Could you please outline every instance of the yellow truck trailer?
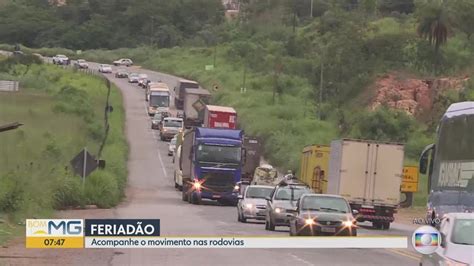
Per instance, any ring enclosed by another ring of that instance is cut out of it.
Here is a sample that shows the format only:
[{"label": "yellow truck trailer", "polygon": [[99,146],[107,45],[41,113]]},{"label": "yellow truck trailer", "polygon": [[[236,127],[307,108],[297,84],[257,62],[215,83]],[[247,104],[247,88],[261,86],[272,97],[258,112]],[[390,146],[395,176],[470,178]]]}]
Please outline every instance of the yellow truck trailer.
[{"label": "yellow truck trailer", "polygon": [[330,147],[325,145],[309,145],[304,148],[302,152],[299,179],[303,182],[310,186],[316,193],[327,193],[327,177],[329,170]]}]

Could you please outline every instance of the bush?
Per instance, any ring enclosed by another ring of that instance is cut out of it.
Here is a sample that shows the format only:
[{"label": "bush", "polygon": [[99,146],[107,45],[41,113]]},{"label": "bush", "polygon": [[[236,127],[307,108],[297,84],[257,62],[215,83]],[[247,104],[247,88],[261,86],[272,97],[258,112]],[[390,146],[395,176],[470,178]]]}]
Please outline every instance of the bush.
[{"label": "bush", "polygon": [[57,209],[64,209],[68,207],[75,207],[84,205],[84,197],[82,193],[82,183],[81,178],[77,176],[63,175],[56,181],[58,185],[55,189],[53,196],[53,201],[54,205],[53,207]]},{"label": "bush", "polygon": [[25,184],[23,176],[19,176],[13,172],[5,175],[0,176],[0,211],[5,212],[11,212],[19,210],[23,203],[25,199]]},{"label": "bush", "polygon": [[113,174],[106,171],[101,170],[97,170],[86,178],[85,193],[86,202],[89,204],[94,204],[101,208],[109,208],[114,206],[118,204],[120,200],[120,195],[119,186],[117,181]]}]

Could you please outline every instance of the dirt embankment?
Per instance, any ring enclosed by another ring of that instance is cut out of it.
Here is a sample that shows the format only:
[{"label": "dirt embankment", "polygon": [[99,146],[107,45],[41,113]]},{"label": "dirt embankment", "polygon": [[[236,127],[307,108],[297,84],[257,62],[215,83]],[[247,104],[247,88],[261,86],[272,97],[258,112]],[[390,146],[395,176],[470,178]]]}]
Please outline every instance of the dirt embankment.
[{"label": "dirt embankment", "polygon": [[369,107],[373,110],[381,106],[386,106],[404,111],[411,115],[416,116],[432,109],[437,96],[448,90],[453,90],[458,91],[462,90],[469,79],[467,76],[461,77],[452,77],[428,79],[419,79],[405,76],[400,73],[389,73],[379,78],[375,83],[375,95]]}]

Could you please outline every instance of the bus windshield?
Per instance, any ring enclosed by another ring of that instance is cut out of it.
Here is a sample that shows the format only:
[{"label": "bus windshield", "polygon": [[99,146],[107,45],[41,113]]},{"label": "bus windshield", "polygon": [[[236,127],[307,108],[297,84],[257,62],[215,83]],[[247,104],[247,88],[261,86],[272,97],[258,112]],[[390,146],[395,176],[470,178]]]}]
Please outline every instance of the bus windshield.
[{"label": "bus windshield", "polygon": [[439,131],[439,142],[437,147],[437,151],[440,161],[474,161],[474,115],[469,115],[467,116],[460,116],[448,119],[447,119],[441,123]]},{"label": "bus windshield", "polygon": [[149,102],[150,106],[165,107],[169,107],[169,96],[165,95],[150,95],[150,100]]}]

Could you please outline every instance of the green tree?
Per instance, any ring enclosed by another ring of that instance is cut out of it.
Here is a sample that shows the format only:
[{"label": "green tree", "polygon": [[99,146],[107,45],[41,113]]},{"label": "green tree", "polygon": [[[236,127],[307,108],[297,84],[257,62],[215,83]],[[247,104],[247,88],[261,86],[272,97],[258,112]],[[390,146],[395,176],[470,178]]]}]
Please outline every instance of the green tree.
[{"label": "green tree", "polygon": [[462,32],[466,34],[468,40],[471,40],[471,37],[474,33],[474,1],[470,0],[459,0],[455,1],[448,1],[448,4],[453,14],[453,23],[455,27]]}]

